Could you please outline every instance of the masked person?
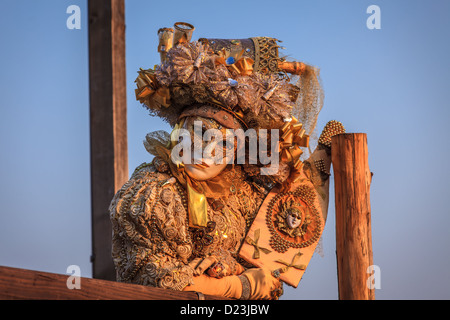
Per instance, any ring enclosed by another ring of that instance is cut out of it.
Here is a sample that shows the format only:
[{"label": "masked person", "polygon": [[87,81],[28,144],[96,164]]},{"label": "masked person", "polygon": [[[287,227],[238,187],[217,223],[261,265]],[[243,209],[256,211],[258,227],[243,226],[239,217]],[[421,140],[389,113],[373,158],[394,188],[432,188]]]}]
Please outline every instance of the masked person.
[{"label": "masked person", "polygon": [[[308,180],[320,200],[317,212],[326,220],[331,136],[344,131],[340,123],[330,122],[321,134],[315,151],[306,161],[299,158],[309,145],[309,138],[305,129],[313,132],[322,101],[317,69],[301,63],[290,63],[279,57],[277,39],[257,38],[235,40],[207,39],[191,42],[186,33],[181,37],[176,32],[169,45],[159,45],[166,51],[161,55],[163,62],[154,70],[141,70],[137,79],[136,96],[151,112],[169,123],[174,129],[171,134],[161,131],[148,134],[144,142],[145,147],[154,157],[152,163],[145,163],[136,168],[129,181],[116,193],[110,207],[113,236],[112,254],[119,281],[170,289],[190,291],[236,299],[278,299],[282,293],[282,283],[277,272],[265,267],[258,267],[243,258],[239,253],[251,226],[268,194],[274,190],[288,190],[300,180]],[[301,209],[287,208],[279,218],[280,231],[285,228],[286,237],[303,237],[308,231],[309,222],[306,216],[302,218]],[[255,144],[264,143],[263,153],[255,153]],[[162,38],[167,40],[172,29],[164,28]],[[296,84],[287,76],[288,72],[299,77]]]}]

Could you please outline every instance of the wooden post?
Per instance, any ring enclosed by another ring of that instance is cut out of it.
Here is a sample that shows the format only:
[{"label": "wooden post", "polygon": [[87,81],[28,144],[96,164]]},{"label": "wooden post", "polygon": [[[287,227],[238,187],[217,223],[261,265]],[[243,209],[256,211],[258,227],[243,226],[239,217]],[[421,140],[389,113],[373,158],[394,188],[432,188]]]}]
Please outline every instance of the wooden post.
[{"label": "wooden post", "polygon": [[339,300],[371,300],[375,299],[374,289],[369,287],[368,280],[371,275],[367,273],[369,266],[373,265],[371,226],[370,191],[371,175],[368,163],[367,135],[363,133],[336,134],[332,139],[332,161],[334,173],[335,189],[336,223],[336,247],[338,276]]},{"label": "wooden post", "polygon": [[89,27],[89,70],[90,92],[90,121],[91,165],[92,239],[92,249],[93,277],[108,280],[115,280],[115,271],[111,255],[111,227],[108,208],[115,193],[128,179],[127,127],[126,106],[125,42],[125,29],[124,0],[89,0],[88,5]]}]

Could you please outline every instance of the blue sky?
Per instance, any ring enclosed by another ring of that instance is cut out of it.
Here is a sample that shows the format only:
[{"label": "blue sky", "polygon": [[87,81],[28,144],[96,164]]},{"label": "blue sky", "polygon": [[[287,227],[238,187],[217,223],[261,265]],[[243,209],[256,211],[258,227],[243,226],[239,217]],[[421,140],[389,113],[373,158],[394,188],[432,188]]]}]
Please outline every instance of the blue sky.
[{"label": "blue sky", "polygon": [[[332,119],[341,121],[349,132],[365,132],[368,137],[370,169],[374,174],[371,189],[372,224],[374,262],[381,270],[381,289],[376,290],[377,299],[450,299],[450,278],[446,275],[450,265],[449,242],[450,211],[448,207],[450,173],[445,160],[449,158],[448,133],[450,87],[449,2],[416,0],[280,1],[173,1],[169,2],[128,0],[126,6],[128,139],[130,172],[141,163],[151,159],[141,142],[149,131],[171,129],[158,119],[150,117],[134,98],[134,80],[140,67],[147,68],[159,63],[156,32],[161,27],[169,27],[179,20],[195,24],[194,40],[202,37],[233,38],[271,36],[283,40],[284,54],[320,67],[325,94],[325,104],[319,118],[319,129]],[[82,276],[91,277],[90,182],[89,153],[89,99],[86,1],[72,0],[2,0],[0,7],[0,109],[0,204],[0,265],[63,273],[69,265],[80,265]],[[323,237],[324,256],[314,256],[298,288],[286,288],[285,299],[337,299],[333,188],[331,188],[330,210]],[[70,30],[66,28],[67,7],[74,4],[81,8],[81,30]],[[373,3],[381,8],[381,30],[368,30],[366,8]]]}]

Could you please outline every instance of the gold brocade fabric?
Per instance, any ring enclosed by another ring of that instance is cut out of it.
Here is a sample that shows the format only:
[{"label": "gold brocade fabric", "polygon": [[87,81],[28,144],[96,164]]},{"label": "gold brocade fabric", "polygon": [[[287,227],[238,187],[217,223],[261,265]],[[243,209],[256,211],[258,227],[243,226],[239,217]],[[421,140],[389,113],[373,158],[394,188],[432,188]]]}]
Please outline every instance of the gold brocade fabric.
[{"label": "gold brocade fabric", "polygon": [[[262,215],[257,212],[265,208],[264,199],[270,195],[270,190],[286,190],[300,178],[311,180],[316,188],[328,187],[329,149],[323,149],[308,161],[300,148],[309,148],[309,137],[314,131],[323,98],[318,69],[298,62],[290,62],[279,56],[277,39],[265,37],[242,39],[201,39],[192,43],[183,26],[189,26],[189,32],[193,31],[193,26],[185,23],[176,23],[174,33],[167,29],[161,29],[159,52],[163,61],[152,69],[141,69],[136,80],[136,99],[144,105],[152,116],[158,116],[174,129],[188,129],[195,150],[193,154],[181,151],[184,156],[198,155],[198,133],[188,125],[193,120],[202,120],[202,130],[219,129],[226,138],[226,129],[252,129],[268,142],[278,142],[280,157],[280,171],[271,175],[259,174],[266,164],[252,161],[254,156],[246,152],[252,142],[250,138],[241,147],[249,157],[243,165],[211,166],[211,175],[191,174],[191,166],[184,167],[180,159],[171,159],[171,150],[180,140],[175,130],[170,134],[160,131],[148,134],[144,142],[145,149],[155,157],[152,163],[139,166],[128,181],[115,195],[109,207],[113,230],[112,256],[116,267],[117,281],[180,290],[193,283],[195,266],[189,264],[204,256],[217,261],[218,269],[227,270],[225,274],[208,273],[210,277],[224,277],[242,272],[241,263],[250,268],[260,264],[254,264],[239,252],[247,243],[257,256],[268,254],[268,235],[251,229]],[[271,129],[281,129],[280,137],[265,132]],[[283,215],[278,225],[284,230],[287,215]],[[252,231],[252,239],[243,243],[248,230]],[[253,285],[252,289],[259,294],[266,290]],[[317,149],[330,147],[322,144],[328,136],[324,136]],[[195,180],[217,175],[217,168],[223,170],[216,176],[207,180]],[[327,200],[328,191],[323,191],[321,199]],[[325,213],[328,205],[321,205]],[[181,141],[190,142],[183,136]],[[180,40],[180,29],[184,35]]]},{"label": "gold brocade fabric", "polygon": [[234,270],[238,262],[236,261],[237,253],[246,231],[263,200],[263,195],[247,182],[242,181],[238,188],[231,190],[225,202],[223,197],[214,198],[215,202],[207,207],[208,220],[214,223],[213,228],[201,229],[189,228],[186,201],[187,194],[183,185],[178,182],[166,183],[173,175],[169,172],[158,172],[153,165],[143,165],[135,171],[130,180],[116,193],[110,207],[113,234],[112,255],[116,268],[118,281],[129,282],[144,285],[181,290],[192,282],[193,270],[188,264],[193,258],[211,254],[220,257],[221,263],[228,264],[229,270]]}]

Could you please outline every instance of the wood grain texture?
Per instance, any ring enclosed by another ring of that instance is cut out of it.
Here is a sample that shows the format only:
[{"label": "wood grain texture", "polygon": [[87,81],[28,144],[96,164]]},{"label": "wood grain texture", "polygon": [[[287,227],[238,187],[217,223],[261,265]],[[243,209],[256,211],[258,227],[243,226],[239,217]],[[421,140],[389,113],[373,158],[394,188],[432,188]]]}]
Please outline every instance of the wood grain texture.
[{"label": "wood grain texture", "polygon": [[[194,292],[184,292],[125,283],[97,279],[85,278],[80,278],[80,289],[68,289],[67,285],[67,281],[70,275],[65,275],[8,267],[0,266],[0,299],[3,300],[198,300],[198,295]],[[204,295],[206,300],[228,300],[226,298]]]},{"label": "wood grain texture", "polygon": [[89,28],[89,70],[90,92],[90,133],[91,155],[91,200],[92,248],[93,278],[115,280],[115,271],[111,255],[111,226],[108,208],[115,193],[128,179],[127,120],[126,93],[125,52],[125,9],[124,0],[90,0],[88,4]]},{"label": "wood grain texture", "polygon": [[375,299],[374,289],[370,289],[367,284],[368,276],[367,270],[373,263],[371,224],[370,191],[371,175],[368,163],[367,135],[363,133],[350,133],[337,135],[332,138],[332,161],[334,174],[335,188],[336,223],[336,246],[339,293],[339,300],[371,300]]}]

